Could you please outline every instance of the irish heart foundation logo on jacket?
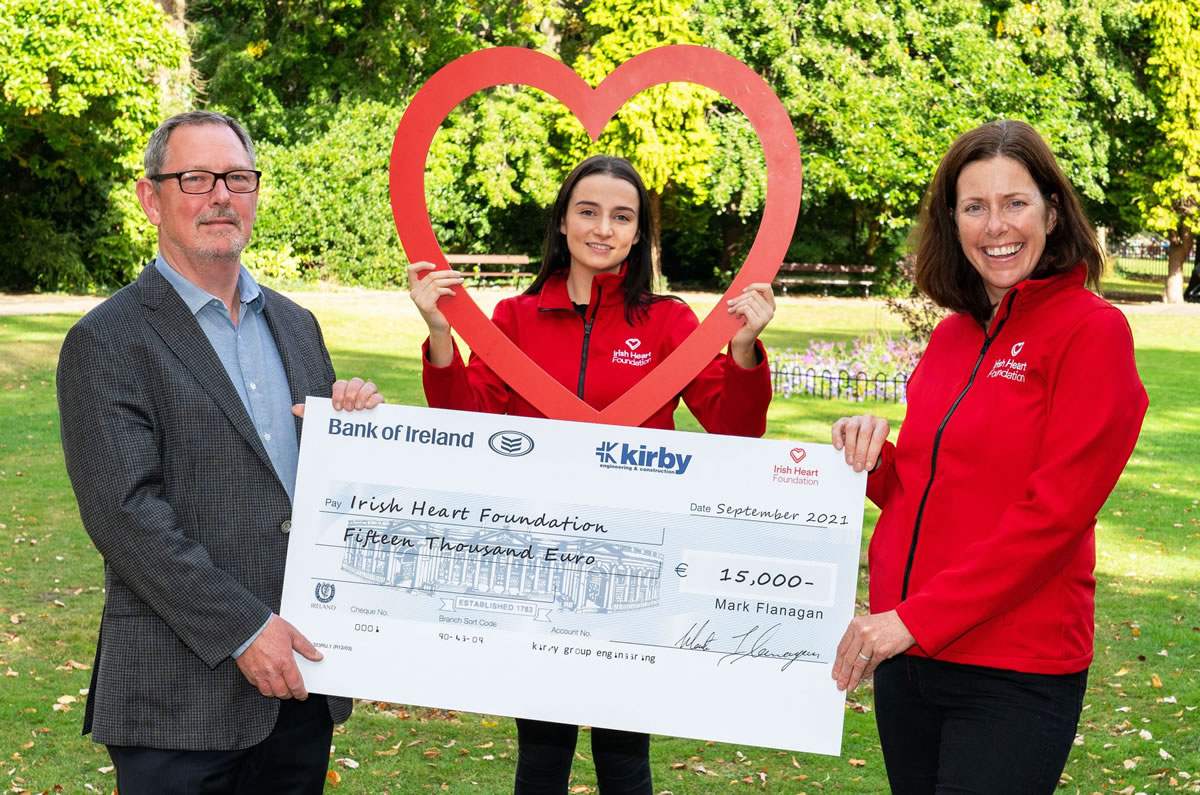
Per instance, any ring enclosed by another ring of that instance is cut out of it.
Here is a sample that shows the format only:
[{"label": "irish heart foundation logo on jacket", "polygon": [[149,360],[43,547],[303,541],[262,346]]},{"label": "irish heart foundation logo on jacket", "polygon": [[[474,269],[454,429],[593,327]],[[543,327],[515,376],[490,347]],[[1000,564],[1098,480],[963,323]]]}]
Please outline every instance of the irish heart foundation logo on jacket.
[{"label": "irish heart foundation logo on jacket", "polygon": [[612,362],[618,364],[622,364],[640,367],[644,366],[650,363],[652,356],[652,352],[640,353],[635,352],[642,346],[642,341],[638,338],[629,338],[624,341],[626,348],[622,349],[614,349],[613,354]]},{"label": "irish heart foundation logo on jacket", "polygon": [[1026,342],[1020,341],[1012,346],[1010,352],[1010,358],[1000,358],[995,360],[987,376],[988,379],[999,377],[1013,382],[1022,383],[1026,381],[1026,375],[1028,368],[1028,362],[1018,361],[1016,357],[1020,354]]}]

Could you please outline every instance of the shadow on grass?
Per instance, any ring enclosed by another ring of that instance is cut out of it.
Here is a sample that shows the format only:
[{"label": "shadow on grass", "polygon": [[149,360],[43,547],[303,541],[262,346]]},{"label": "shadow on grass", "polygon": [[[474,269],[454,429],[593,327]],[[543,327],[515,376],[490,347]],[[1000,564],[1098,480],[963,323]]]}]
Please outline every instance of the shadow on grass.
[{"label": "shadow on grass", "polygon": [[0,359],[0,377],[7,377],[18,373],[31,374],[43,368],[51,369],[56,366],[59,351],[67,331],[79,319],[79,315],[67,314],[51,315],[0,316],[0,346],[3,350],[3,355]]}]

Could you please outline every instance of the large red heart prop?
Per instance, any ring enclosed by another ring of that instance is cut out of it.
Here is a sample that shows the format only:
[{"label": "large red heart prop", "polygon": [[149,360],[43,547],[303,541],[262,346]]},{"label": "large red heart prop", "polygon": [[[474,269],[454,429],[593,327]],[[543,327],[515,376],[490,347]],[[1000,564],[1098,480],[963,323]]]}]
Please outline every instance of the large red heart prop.
[{"label": "large red heart prop", "polygon": [[594,410],[530,360],[485,316],[464,288],[440,300],[438,306],[465,341],[511,387],[549,418],[637,426],[682,389],[730,339],[741,321],[724,311],[724,300],[739,294],[750,282],[772,282],[790,242],[801,202],[801,161],[796,136],[787,113],[768,85],[745,64],[714,49],[678,44],[645,51],[616,68],[595,90],[566,65],[544,54],[520,48],[491,48],[464,55],[439,70],[414,96],[397,129],[390,158],[390,200],[400,240],[410,261],[429,261],[444,269],[448,266],[432,229],[425,198],[424,175],[429,147],[440,124],[458,103],[480,90],[502,84],[521,84],[543,90],[573,112],[594,141],[620,106],[642,90],[665,82],[688,82],[712,88],[733,102],[752,123],[764,152],[767,172],[766,202],[758,234],[743,266],[722,298],[691,336],[634,387],[601,411]]}]

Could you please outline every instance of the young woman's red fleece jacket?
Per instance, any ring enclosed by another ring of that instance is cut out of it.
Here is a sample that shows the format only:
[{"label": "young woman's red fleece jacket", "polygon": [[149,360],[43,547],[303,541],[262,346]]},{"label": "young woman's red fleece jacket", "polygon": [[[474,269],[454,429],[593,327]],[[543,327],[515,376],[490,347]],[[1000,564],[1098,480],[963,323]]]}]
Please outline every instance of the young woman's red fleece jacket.
[{"label": "young woman's red fleece jacket", "polygon": [[918,643],[907,653],[960,663],[1035,673],[1060,674],[1083,671],[1092,662],[1096,515],[1116,483],[1134,447],[1148,401],[1136,370],[1130,329],[1122,313],[1084,288],[1085,270],[1080,265],[1066,274],[1019,283],[1006,295],[987,332],[967,314],[955,314],[939,324],[908,386],[908,410],[895,446],[886,443],[880,464],[868,480],[868,496],[883,509],[870,546],[870,604],[873,614],[895,609]]},{"label": "young woman's red fleece jacket", "polygon": [[[591,299],[584,318],[577,312],[567,293],[565,274],[552,275],[537,295],[522,295],[499,302],[493,314],[493,323],[540,367],[598,411],[602,410],[657,366],[698,327],[698,320],[688,305],[669,299],[646,305],[644,316],[631,326],[624,317],[623,273],[598,274],[592,281]],[[769,369],[761,342],[755,342],[760,362],[752,369],[741,368],[727,353],[717,355],[683,390],[681,397],[706,430],[713,433],[758,437],[764,433],[771,392]],[[453,361],[446,367],[435,367],[428,362],[428,341],[423,348],[425,394],[430,407],[540,417],[541,413],[507,385],[476,355],[464,366],[456,345]],[[642,427],[674,429],[673,414],[681,396],[674,396],[642,423]]]}]

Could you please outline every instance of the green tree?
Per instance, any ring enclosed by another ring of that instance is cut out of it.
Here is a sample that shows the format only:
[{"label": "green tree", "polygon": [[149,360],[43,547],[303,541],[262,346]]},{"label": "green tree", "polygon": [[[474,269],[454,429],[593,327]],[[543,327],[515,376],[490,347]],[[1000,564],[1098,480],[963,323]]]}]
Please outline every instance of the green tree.
[{"label": "green tree", "polygon": [[152,250],[152,234],[133,195],[132,186],[146,137],[162,117],[161,93],[156,79],[161,72],[177,69],[186,56],[186,42],[170,30],[162,10],[151,0],[113,0],[102,5],[82,0],[46,3],[35,0],[0,0],[0,221],[6,240],[0,248],[0,283],[17,288],[84,288],[123,283]]},{"label": "green tree", "polygon": [[563,165],[550,138],[559,111],[554,102],[540,91],[503,85],[470,99],[454,112],[435,137],[427,163],[426,194],[431,218],[443,249],[472,253],[508,253],[540,256],[545,219],[542,210],[552,203],[564,175]]},{"label": "green tree", "polygon": [[[705,201],[716,138],[707,124],[707,111],[719,96],[713,90],[687,83],[671,83],[649,88],[627,101],[594,145],[571,114],[563,111],[558,128],[568,136],[566,148],[571,166],[594,152],[616,153],[629,159],[645,181],[651,200],[650,214],[658,239],[661,226],[664,193],[678,189],[692,204]],[[619,65],[647,49],[667,45],[700,43],[690,0],[595,0],[582,11],[586,24],[578,56],[570,66],[591,85],[596,85]],[[653,256],[655,281],[661,285],[661,252],[656,249]]]},{"label": "green tree", "polygon": [[194,61],[206,83],[208,106],[237,115],[256,138],[286,143],[321,132],[338,113],[344,100],[373,100],[402,106],[428,77],[451,60],[486,45],[538,46],[543,38],[536,25],[549,13],[550,0],[301,0],[222,0],[194,3],[187,14],[195,30]]},{"label": "green tree", "polygon": [[1146,62],[1149,92],[1157,112],[1153,119],[1154,133],[1138,167],[1130,173],[1131,186],[1136,196],[1136,204],[1146,227],[1165,234],[1168,240],[1168,278],[1164,298],[1171,303],[1182,303],[1183,265],[1190,253],[1200,229],[1200,63],[1196,60],[1200,47],[1200,2],[1196,0],[1147,0],[1140,9],[1148,25],[1151,46]]}]

